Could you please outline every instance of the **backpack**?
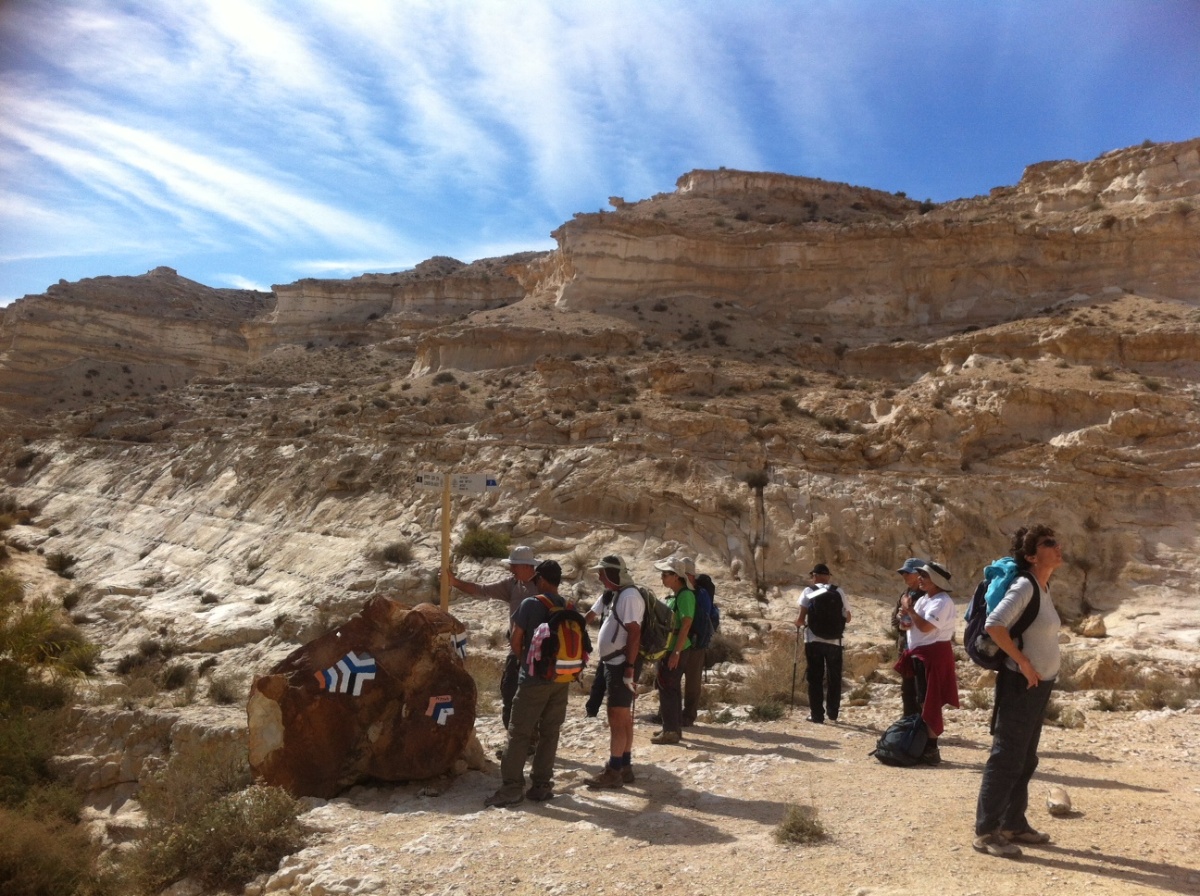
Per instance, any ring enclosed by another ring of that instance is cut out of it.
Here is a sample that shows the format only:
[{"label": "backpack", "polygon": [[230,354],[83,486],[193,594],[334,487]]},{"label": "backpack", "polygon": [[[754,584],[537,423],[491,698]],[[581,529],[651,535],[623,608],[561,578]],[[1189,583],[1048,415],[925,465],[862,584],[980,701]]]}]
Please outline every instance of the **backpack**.
[{"label": "backpack", "polygon": [[842,595],[839,589],[833,585],[824,585],[821,590],[811,597],[807,618],[807,626],[814,636],[827,640],[838,640],[842,638],[845,627],[845,620]]},{"label": "backpack", "polygon": [[549,612],[548,620],[539,625],[533,635],[527,657],[529,675],[556,682],[573,682],[579,679],[592,650],[592,645],[584,617],[576,610],[555,603],[545,595],[537,594],[537,598]]},{"label": "backpack", "polygon": [[[645,602],[645,611],[641,624],[641,638],[638,654],[645,660],[655,661],[662,658],[667,652],[667,645],[671,634],[674,630],[674,611],[664,602],[659,600],[652,591],[641,586],[635,586]],[[620,618],[616,611],[616,601],[614,600],[613,615],[619,625],[625,628],[626,624]]]},{"label": "backpack", "polygon": [[696,611],[690,634],[694,647],[703,649],[710,645],[712,638],[720,623],[720,614],[715,602],[715,585],[707,574],[697,576],[694,591],[696,598]]},{"label": "backpack", "polygon": [[886,765],[902,767],[910,767],[920,763],[928,741],[928,732],[920,714],[916,713],[899,719],[886,729],[877,742],[875,749],[868,754]]},{"label": "backpack", "polygon": [[[986,631],[986,620],[992,607],[988,607],[988,595],[995,587],[995,579],[985,577],[977,586],[971,600],[967,615],[967,622],[964,638],[964,644],[967,654],[976,665],[988,670],[999,671],[1007,657]],[[1040,588],[1031,575],[1020,573],[1012,577],[1010,582],[1022,577],[1029,579],[1033,586],[1033,596],[1019,617],[1009,629],[1010,636],[1020,647],[1022,634],[1037,616],[1040,608]]]}]

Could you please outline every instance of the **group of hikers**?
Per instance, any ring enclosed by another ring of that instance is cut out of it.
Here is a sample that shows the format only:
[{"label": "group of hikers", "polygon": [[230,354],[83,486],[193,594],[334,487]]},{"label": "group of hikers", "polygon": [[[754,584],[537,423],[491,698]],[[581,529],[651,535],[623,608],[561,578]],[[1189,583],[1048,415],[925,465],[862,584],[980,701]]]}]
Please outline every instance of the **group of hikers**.
[{"label": "group of hikers", "polygon": [[[584,781],[590,789],[617,789],[633,782],[634,704],[644,661],[654,662],[661,728],[650,739],[656,745],[680,744],[683,730],[696,722],[707,643],[716,624],[713,580],[697,573],[692,558],[676,554],[654,564],[669,595],[662,602],[635,583],[622,557],[607,554],[593,568],[603,593],[584,615],[559,594],[563,571],[555,560],[538,560],[532,548],[519,546],[503,561],[512,575],[489,585],[469,582],[450,574],[450,585],[470,596],[507,602],[510,611],[509,652],[501,679],[502,719],[509,738],[501,759],[501,787],[484,802],[494,808],[553,797],[553,768],[570,689],[583,667],[561,645],[574,638],[592,650],[586,624],[600,621],[594,654],[600,660],[585,711],[593,717],[606,702],[610,752],[602,772]],[[978,794],[973,848],[990,856],[1020,857],[1020,844],[1048,844],[1049,835],[1035,830],[1026,818],[1029,782],[1035,770],[1044,713],[1059,667],[1059,618],[1049,594],[1049,578],[1063,563],[1062,549],[1049,526],[1037,525],[1018,529],[1011,542],[1011,555],[986,570],[993,592],[977,624],[997,649],[997,676],[991,726],[993,741]],[[942,707],[959,706],[953,640],[958,620],[947,568],[931,560],[909,557],[897,570],[906,585],[891,617],[898,639],[903,717],[920,728],[924,747],[914,761],[933,766],[941,762],[938,740],[944,729]],[[817,563],[809,573],[812,582],[799,596],[797,638],[804,634],[810,723],[839,720],[842,684],[843,630],[852,617],[850,604],[825,563]],[[661,644],[654,632],[658,611],[668,614]],[[531,754],[530,785],[526,790],[525,765]],[[653,636],[655,649],[648,660],[644,648]],[[545,647],[566,660],[544,659]]]}]

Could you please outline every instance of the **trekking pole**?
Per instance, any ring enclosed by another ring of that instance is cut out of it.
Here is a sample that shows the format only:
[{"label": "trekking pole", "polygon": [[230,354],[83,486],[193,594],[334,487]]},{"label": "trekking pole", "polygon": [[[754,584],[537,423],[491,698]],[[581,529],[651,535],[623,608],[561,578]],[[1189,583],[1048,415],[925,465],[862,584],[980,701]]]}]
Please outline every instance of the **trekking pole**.
[{"label": "trekking pole", "polygon": [[799,648],[801,627],[797,624],[796,631],[796,638],[794,652],[794,656],[793,671],[791,687],[791,694],[789,702],[789,718],[794,707],[794,702],[796,683],[798,664]]}]

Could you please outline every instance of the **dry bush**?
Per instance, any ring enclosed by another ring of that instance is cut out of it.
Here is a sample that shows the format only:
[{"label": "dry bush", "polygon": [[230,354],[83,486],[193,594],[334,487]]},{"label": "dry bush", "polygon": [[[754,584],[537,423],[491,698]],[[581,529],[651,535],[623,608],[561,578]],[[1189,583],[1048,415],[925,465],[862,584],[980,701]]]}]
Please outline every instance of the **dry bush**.
[{"label": "dry bush", "polygon": [[993,698],[993,693],[990,689],[984,688],[975,688],[967,691],[965,704],[969,709],[991,709]]},{"label": "dry bush", "polygon": [[774,703],[783,706],[797,704],[807,706],[807,697],[803,679],[805,665],[802,651],[797,650],[794,638],[780,639],[764,653],[755,658],[750,672],[736,690],[736,702],[754,707],[759,707]]},{"label": "dry bush", "polygon": [[301,848],[305,837],[297,820],[300,804],[281,788],[250,785],[250,774],[243,744],[225,742],[219,745],[197,744],[176,753],[165,767],[146,781],[138,795],[147,816],[147,829],[130,854],[126,868],[132,885],[142,893],[156,893],[178,880],[191,879],[207,888],[238,889],[257,874],[277,869],[280,858]]},{"label": "dry bush", "polygon": [[748,640],[745,635],[718,630],[714,634],[706,650],[705,664],[707,668],[724,663],[739,663],[744,662],[744,653]]},{"label": "dry bush", "polygon": [[24,588],[22,582],[10,573],[4,572],[0,572],[0,605],[19,603],[24,600]]},{"label": "dry bush", "polygon": [[248,695],[245,675],[232,671],[210,675],[208,691],[208,698],[218,705],[233,705],[244,701]]},{"label": "dry bush", "polygon": [[84,829],[66,823],[53,817],[37,817],[0,808],[0,827],[5,833],[0,839],[0,879],[4,893],[10,896],[100,896],[106,892],[117,893],[117,889],[106,884],[96,870],[97,849]]},{"label": "dry bush", "polygon": [[464,660],[464,667],[474,680],[477,692],[477,711],[492,713],[497,709],[499,686],[505,663],[491,656],[471,652]]},{"label": "dry bush", "polygon": [[791,804],[787,804],[784,818],[774,832],[775,839],[781,843],[813,843],[820,842],[828,838],[828,834],[819,818],[816,807]]}]

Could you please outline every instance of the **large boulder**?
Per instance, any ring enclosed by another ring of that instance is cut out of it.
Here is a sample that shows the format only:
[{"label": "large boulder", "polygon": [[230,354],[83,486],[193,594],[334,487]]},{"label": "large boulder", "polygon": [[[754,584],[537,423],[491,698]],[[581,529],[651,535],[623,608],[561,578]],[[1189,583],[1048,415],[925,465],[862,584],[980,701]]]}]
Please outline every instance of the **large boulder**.
[{"label": "large boulder", "polygon": [[250,765],[257,778],[301,796],[331,797],[351,785],[368,780],[405,781],[435,777],[451,770],[473,738],[477,690],[461,659],[456,640],[466,629],[458,620],[429,603],[411,607],[378,595],[345,624],[295,651],[270,672],[254,681],[248,703]]}]

